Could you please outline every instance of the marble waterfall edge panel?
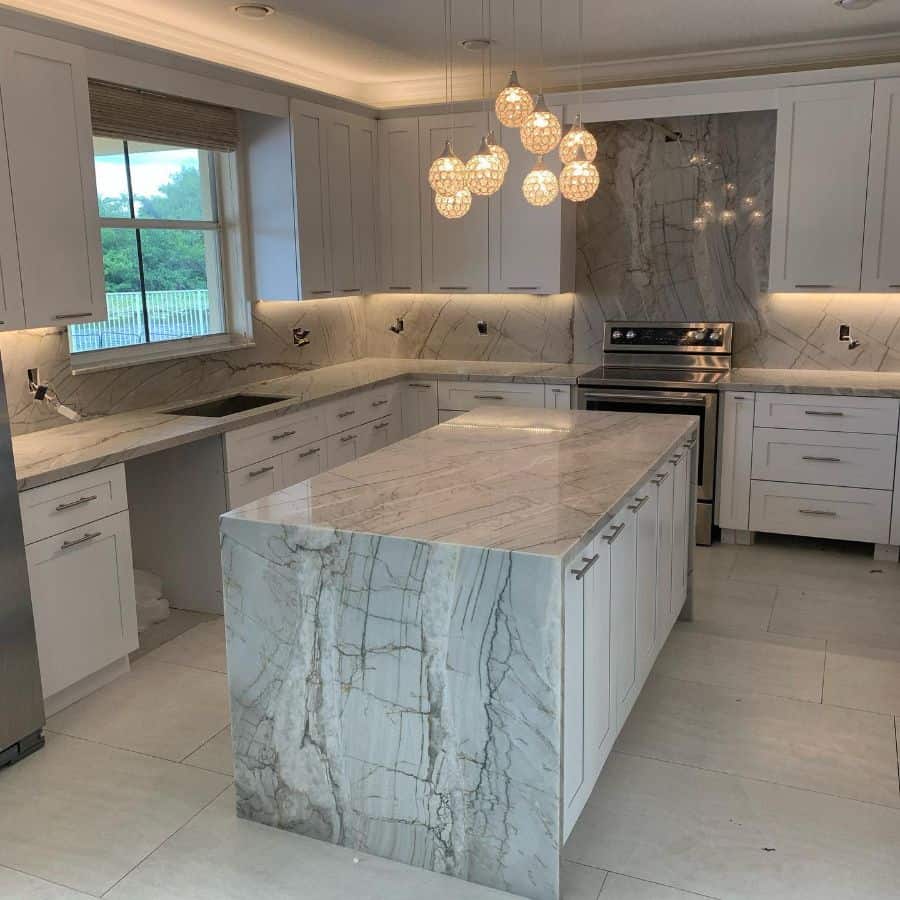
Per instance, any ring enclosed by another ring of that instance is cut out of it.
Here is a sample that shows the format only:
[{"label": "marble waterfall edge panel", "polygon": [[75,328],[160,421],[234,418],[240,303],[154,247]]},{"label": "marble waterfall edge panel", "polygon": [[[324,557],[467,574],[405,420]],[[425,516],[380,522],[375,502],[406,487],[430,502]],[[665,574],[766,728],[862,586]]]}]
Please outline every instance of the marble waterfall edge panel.
[{"label": "marble waterfall edge panel", "polygon": [[555,900],[559,895],[561,708],[561,581],[559,560],[544,556],[227,519],[223,520],[223,569],[238,813],[242,817],[539,900]]}]

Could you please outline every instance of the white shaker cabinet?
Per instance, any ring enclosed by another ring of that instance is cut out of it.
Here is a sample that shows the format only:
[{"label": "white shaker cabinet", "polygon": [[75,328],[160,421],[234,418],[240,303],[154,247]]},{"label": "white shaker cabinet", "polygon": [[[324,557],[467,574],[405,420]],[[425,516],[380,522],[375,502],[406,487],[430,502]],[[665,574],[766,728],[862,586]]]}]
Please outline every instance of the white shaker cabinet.
[{"label": "white shaker cabinet", "polygon": [[780,89],[779,98],[772,221],[770,291],[860,291],[873,99],[875,88],[873,80]]},{"label": "white shaker cabinet", "polygon": [[657,518],[656,613],[655,654],[661,649],[669,633],[667,625],[672,619],[671,611],[674,605],[672,601],[673,587],[673,564],[675,533],[675,513],[674,466],[668,462],[662,465],[653,480],[657,490]]},{"label": "white shaker cabinet", "polygon": [[20,274],[17,239],[14,219],[12,195],[4,126],[0,115],[0,331],[25,329],[25,313]]},{"label": "white shaker cabinet", "polygon": [[[0,319],[21,326],[24,306],[24,327],[55,326],[106,318],[106,308],[85,51],[80,47],[12,30],[0,29],[0,91],[9,178],[0,177],[0,260],[4,300],[0,304]],[[11,195],[18,263],[13,261],[9,202]],[[18,278],[24,303],[20,303]]]},{"label": "white shaker cabinet", "polygon": [[726,392],[720,395],[720,410],[719,463],[716,523],[722,528],[743,531],[749,529],[750,487],[754,423],[755,395],[751,393]]},{"label": "white shaker cabinet", "polygon": [[[462,219],[448,220],[435,210],[433,192],[425,185],[421,191],[422,231],[422,288],[427,293],[484,293],[489,291],[489,204],[484,198],[474,197],[470,211]],[[451,135],[451,119],[447,116],[431,116],[420,119],[420,155],[422,173],[427,173],[432,161],[443,152],[445,142]],[[453,119],[453,145],[456,153],[464,162],[475,153],[486,130],[486,122],[484,113],[457,114]]]},{"label": "white shaker cabinet", "polygon": [[900,162],[900,78],[888,78],[876,82],[872,131],[863,259],[862,291],[900,290]]},{"label": "white shaker cabinet", "polygon": [[[511,160],[503,188],[490,198],[490,292],[498,293],[557,294],[574,290],[575,264],[575,205],[559,197],[546,208],[537,209],[526,202],[521,189],[522,181],[534,165],[535,157],[523,148],[518,129],[503,128],[496,120],[492,124],[497,136]],[[564,109],[560,106],[551,108],[562,119]]]},{"label": "white shaker cabinet", "polygon": [[380,119],[378,123],[379,219],[379,273],[380,289],[387,292],[418,292],[422,290],[421,228],[420,194],[428,191],[427,184],[423,186],[423,177],[420,167],[419,118]]},{"label": "white shaker cabinet", "polygon": [[636,541],[635,557],[636,639],[636,652],[638,676],[642,685],[655,660],[657,648],[657,630],[666,623],[657,624],[657,610],[659,535],[658,531],[659,513],[659,489],[654,481],[644,486],[637,494],[628,508],[635,515]]},{"label": "white shaker cabinet", "polygon": [[673,455],[672,460],[674,466],[673,479],[673,496],[674,522],[672,568],[672,589],[670,597],[670,625],[677,619],[685,603],[687,596],[690,555],[690,542],[694,529],[681,527],[681,523],[691,520],[690,516],[692,474],[691,469],[692,451],[688,448],[682,448]]},{"label": "white shaker cabinet", "polygon": [[610,583],[612,614],[612,648],[617,727],[621,728],[630,712],[639,691],[637,659],[636,570],[637,530],[633,515],[626,510],[601,537],[610,545]]},{"label": "white shaker cabinet", "polygon": [[402,413],[403,437],[408,437],[438,424],[438,396],[437,381],[417,381],[409,382],[403,386],[401,395]]},{"label": "white shaker cabinet", "polygon": [[568,386],[558,386],[547,385],[545,388],[545,409],[569,410],[572,408],[572,388]]}]

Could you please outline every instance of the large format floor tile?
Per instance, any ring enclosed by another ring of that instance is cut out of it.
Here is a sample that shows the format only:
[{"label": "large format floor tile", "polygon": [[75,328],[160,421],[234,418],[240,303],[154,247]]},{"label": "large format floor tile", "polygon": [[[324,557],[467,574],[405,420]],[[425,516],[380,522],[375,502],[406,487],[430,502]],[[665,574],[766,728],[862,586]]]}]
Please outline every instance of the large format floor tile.
[{"label": "large format floor tile", "polygon": [[733,636],[758,635],[767,631],[775,602],[776,590],[775,586],[759,585],[723,579],[697,578],[694,585],[693,626],[698,630]]},{"label": "large format floor tile", "polygon": [[162,846],[105,896],[110,900],[243,900],[249,897],[284,900],[302,897],[312,900],[418,900],[425,897],[434,900],[509,900],[510,895],[424,870],[357,853],[351,850],[235,818],[233,791],[229,790]]},{"label": "large format floor tile", "polygon": [[900,806],[894,724],[891,716],[824,706],[819,704],[650,676],[616,744],[616,751],[887,805]]},{"label": "large format floor tile", "polygon": [[[860,644],[891,649],[900,649],[900,585],[890,596],[862,594],[862,587],[837,594],[833,586],[830,590],[801,590],[779,587],[769,630],[774,633]],[[884,564],[898,568],[897,564]]]},{"label": "large format floor tile", "polygon": [[202,623],[216,620],[220,617],[211,614],[179,609],[171,609],[168,618],[159,623],[149,626],[139,634],[139,648],[129,656],[133,662],[165,643],[169,642],[181,634]]},{"label": "large format floor tile", "polygon": [[15,871],[4,866],[0,866],[0,897],[18,900],[86,900],[91,896],[26,874]]},{"label": "large format floor tile", "polygon": [[229,775],[233,775],[233,753],[230,726],[224,729],[184,760],[186,764],[195,766]]},{"label": "large format floor tile", "polygon": [[881,900],[897,895],[900,836],[900,810],[621,754],[613,753],[563,853],[567,859],[695,892],[735,900],[771,898],[802,900]]},{"label": "large format floor tile", "polygon": [[739,638],[705,633],[690,625],[676,625],[658,658],[654,670],[658,674],[678,679],[816,702],[820,701],[825,655],[825,642],[795,640],[766,635]]},{"label": "large format floor tile", "polygon": [[47,724],[48,730],[179,762],[200,747],[230,723],[226,676],[219,673],[157,662],[149,655],[134,665],[132,671],[50,718]]},{"label": "large format floor tile", "polygon": [[0,864],[90,893],[104,892],[226,788],[231,781],[226,776],[60,735],[49,734],[44,749],[0,773]]},{"label": "large format floor tile", "polygon": [[169,641],[147,655],[148,659],[225,673],[226,668],[225,633],[224,620],[221,616],[199,624]]},{"label": "large format floor tile", "polygon": [[826,704],[885,713],[900,716],[900,651],[873,649],[860,646],[829,642],[827,649],[823,699]]},{"label": "large format floor tile", "polygon": [[[626,876],[615,873],[609,873],[599,900],[696,900],[696,898],[710,896],[692,892],[688,892],[655,883]],[[562,900],[569,900],[565,896]]]},{"label": "large format floor tile", "polygon": [[561,892],[563,900],[598,900],[608,874],[603,870],[571,862],[563,862],[561,869]]}]

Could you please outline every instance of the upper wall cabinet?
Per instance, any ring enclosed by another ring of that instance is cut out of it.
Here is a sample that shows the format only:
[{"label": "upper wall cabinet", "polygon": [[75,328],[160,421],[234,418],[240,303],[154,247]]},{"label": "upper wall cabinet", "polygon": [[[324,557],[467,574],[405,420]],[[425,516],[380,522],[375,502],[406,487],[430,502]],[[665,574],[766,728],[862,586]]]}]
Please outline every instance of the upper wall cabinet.
[{"label": "upper wall cabinet", "polygon": [[105,318],[106,306],[85,55],[82,48],[12,30],[0,29],[0,96],[4,151],[0,151],[0,261],[3,298],[0,302],[0,328],[54,326]]},{"label": "upper wall cabinet", "polygon": [[[504,128],[495,120],[493,124],[495,133],[510,156],[510,163],[504,187],[491,198],[490,221],[490,291],[501,293],[521,293],[552,294],[574,290],[575,262],[575,205],[560,198],[548,207],[538,209],[527,204],[521,189],[521,183],[534,164],[534,158],[522,145],[517,129]],[[553,107],[553,111],[562,119],[563,107]]]},{"label": "upper wall cabinet", "polygon": [[900,181],[900,77],[876,81],[871,147],[862,276],[862,290],[867,291],[900,290]]},{"label": "upper wall cabinet", "polygon": [[256,299],[268,300],[298,300],[369,292],[377,288],[376,258],[377,134],[375,121],[295,99],[291,101],[291,120],[251,113],[242,114],[242,139],[245,150],[248,202],[251,227]]},{"label": "upper wall cabinet", "polygon": [[774,187],[770,286],[771,291],[860,291],[873,101],[875,82],[868,81],[787,88],[780,91]]},{"label": "upper wall cabinet", "polygon": [[381,119],[378,124],[379,146],[380,235],[379,254],[380,290],[388,292],[418,292],[422,290],[420,193],[423,189],[420,169],[419,118]]},{"label": "upper wall cabinet", "polygon": [[[458,292],[484,293],[489,291],[489,204],[484,198],[474,197],[470,211],[462,219],[448,220],[436,212],[432,190],[422,187],[421,192],[422,228],[422,287],[425,292],[438,293]],[[422,181],[433,160],[443,152],[444,145],[451,133],[451,118],[447,116],[432,116],[419,119]],[[466,160],[476,153],[485,130],[485,116],[481,112],[453,116],[453,149],[462,160]]]}]

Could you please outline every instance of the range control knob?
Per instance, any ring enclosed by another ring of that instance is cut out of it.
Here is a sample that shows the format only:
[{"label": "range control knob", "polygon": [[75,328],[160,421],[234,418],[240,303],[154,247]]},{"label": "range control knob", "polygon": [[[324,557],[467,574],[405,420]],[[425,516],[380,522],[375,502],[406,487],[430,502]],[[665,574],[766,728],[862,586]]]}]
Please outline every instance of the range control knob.
[{"label": "range control knob", "polygon": [[721,330],[712,330],[709,332],[708,341],[711,343],[721,343],[723,336]]},{"label": "range control knob", "polygon": [[612,339],[617,341],[622,339],[623,335],[622,331],[617,329],[612,332]]},{"label": "range control knob", "polygon": [[706,329],[700,329],[689,332],[688,337],[699,342],[704,340],[706,336]]},{"label": "range control knob", "polygon": [[625,335],[626,339],[629,340],[634,340],[637,336],[635,331],[631,330],[628,330]]}]

